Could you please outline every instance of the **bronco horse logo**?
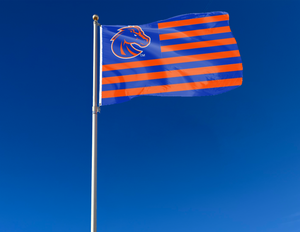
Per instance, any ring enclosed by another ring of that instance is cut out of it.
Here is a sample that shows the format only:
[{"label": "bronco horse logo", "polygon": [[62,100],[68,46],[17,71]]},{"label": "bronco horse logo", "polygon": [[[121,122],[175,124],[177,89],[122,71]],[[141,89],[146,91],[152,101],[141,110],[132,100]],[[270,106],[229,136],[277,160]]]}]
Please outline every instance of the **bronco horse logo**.
[{"label": "bronco horse logo", "polygon": [[145,35],[144,31],[138,26],[130,26],[126,27],[120,28],[118,33],[114,35],[112,39],[111,49],[115,56],[116,56],[123,59],[128,59],[133,58],[137,56],[143,52],[133,47],[133,44],[139,46],[140,48],[144,48],[148,46],[150,44],[150,40],[151,40],[149,36]]}]

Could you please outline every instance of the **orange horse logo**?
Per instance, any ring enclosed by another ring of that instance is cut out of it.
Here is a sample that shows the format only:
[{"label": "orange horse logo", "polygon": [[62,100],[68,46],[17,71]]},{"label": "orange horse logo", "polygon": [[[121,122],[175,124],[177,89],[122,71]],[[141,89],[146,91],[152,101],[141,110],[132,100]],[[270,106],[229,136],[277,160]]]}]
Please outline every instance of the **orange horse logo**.
[{"label": "orange horse logo", "polygon": [[143,48],[147,47],[150,43],[150,39],[151,40],[149,36],[145,35],[144,31],[138,26],[127,26],[129,27],[125,27],[118,29],[119,32],[113,36],[111,45],[111,49],[115,56],[116,56],[123,59],[128,59],[133,58],[141,54],[143,52],[140,50],[136,49],[133,45],[133,44],[139,46],[137,47]]}]

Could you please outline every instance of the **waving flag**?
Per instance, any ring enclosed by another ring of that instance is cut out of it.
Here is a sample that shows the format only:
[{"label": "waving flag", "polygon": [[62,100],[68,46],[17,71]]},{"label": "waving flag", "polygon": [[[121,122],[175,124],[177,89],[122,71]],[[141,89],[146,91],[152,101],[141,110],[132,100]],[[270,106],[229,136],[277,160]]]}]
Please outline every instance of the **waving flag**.
[{"label": "waving flag", "polygon": [[231,32],[229,25],[229,15],[224,12],[212,12],[208,13],[187,14],[148,24],[136,26],[102,26],[103,63],[102,68],[102,105],[106,105],[124,102],[141,95],[162,96],[204,96],[220,94],[242,85],[242,63],[236,41]]}]

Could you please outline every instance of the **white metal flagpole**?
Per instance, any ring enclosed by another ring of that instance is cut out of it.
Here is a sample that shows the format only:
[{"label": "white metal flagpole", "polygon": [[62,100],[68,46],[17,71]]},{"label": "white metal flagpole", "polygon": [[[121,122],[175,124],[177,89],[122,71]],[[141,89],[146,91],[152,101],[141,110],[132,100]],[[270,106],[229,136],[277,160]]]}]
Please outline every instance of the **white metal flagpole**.
[{"label": "white metal flagpole", "polygon": [[98,70],[97,64],[98,66],[98,45],[97,47],[98,41],[98,21],[99,17],[97,15],[93,15],[94,24],[93,51],[93,95],[92,118],[92,166],[91,189],[91,232],[96,232],[97,230],[97,115],[98,111],[99,113],[98,101],[97,97],[98,97],[97,91],[98,87],[97,82],[98,82],[97,78]]}]

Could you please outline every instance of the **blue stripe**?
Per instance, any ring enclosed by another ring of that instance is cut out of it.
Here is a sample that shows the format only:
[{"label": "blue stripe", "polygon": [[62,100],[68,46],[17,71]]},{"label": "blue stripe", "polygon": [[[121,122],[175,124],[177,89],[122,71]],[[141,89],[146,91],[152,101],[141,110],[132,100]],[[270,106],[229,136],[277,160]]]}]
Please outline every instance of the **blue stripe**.
[{"label": "blue stripe", "polygon": [[220,94],[236,88],[240,86],[231,86],[229,87],[212,88],[206,89],[190,90],[186,91],[182,91],[163,93],[150,94],[148,95],[155,96],[177,96],[184,97],[203,96],[208,96]]},{"label": "blue stripe", "polygon": [[177,16],[164,20],[157,21],[157,23],[169,22],[183,20],[188,19],[201,18],[214,16],[221,15],[228,15],[228,13],[226,12],[219,11],[217,12],[200,13],[194,13],[181,15]]},{"label": "blue stripe", "polygon": [[195,42],[207,41],[214,40],[222,39],[233,38],[233,36],[231,32],[227,32],[229,33],[223,33],[208,35],[191,37],[179,38],[180,39],[163,40],[159,41],[161,42],[161,46],[172,45],[177,44],[181,44]]},{"label": "blue stripe", "polygon": [[[182,91],[166,93],[161,93],[145,95],[137,95],[140,96],[169,96],[185,97],[204,96],[208,96],[220,94],[234,89],[240,86],[233,86],[231,87],[223,87],[219,88],[203,89],[196,90]],[[127,96],[127,97],[107,98],[102,99],[102,105],[108,105],[120,103],[128,101],[137,96]]]},{"label": "blue stripe", "polygon": [[108,84],[102,86],[102,90],[105,91],[124,89],[136,88],[153,86],[168,85],[174,84],[185,83],[204,81],[216,80],[225,79],[238,78],[242,77],[243,73],[242,71],[235,71],[233,72],[215,73],[190,76],[183,76],[171,78],[167,78],[151,80],[140,81],[128,82],[124,83]]},{"label": "blue stripe", "polygon": [[137,96],[131,96],[127,97],[127,96],[125,97],[109,98],[103,98],[102,101],[102,106],[107,105],[109,105],[121,103],[128,101]]},{"label": "blue stripe", "polygon": [[184,26],[168,28],[158,29],[159,34],[164,34],[180,32],[196,30],[212,28],[220,27],[229,26],[229,22],[228,20],[224,20],[226,21],[215,22],[199,24]]},{"label": "blue stripe", "polygon": [[210,47],[193,49],[185,50],[173,51],[167,52],[163,52],[162,54],[162,58],[174,57],[185,56],[200,54],[212,53],[225,51],[238,50],[238,48],[237,44],[234,44],[230,45],[226,45]]},{"label": "blue stripe", "polygon": [[166,65],[154,66],[145,67],[137,68],[126,69],[110,71],[104,71],[103,74],[103,78],[115,76],[123,76],[137,74],[158,72],[176,70],[182,70],[184,73],[184,69],[196,68],[214,66],[222,65],[231,64],[241,63],[241,58],[239,57],[231,57],[233,58],[228,58],[218,59],[212,60],[198,61],[183,63],[170,64]]}]

